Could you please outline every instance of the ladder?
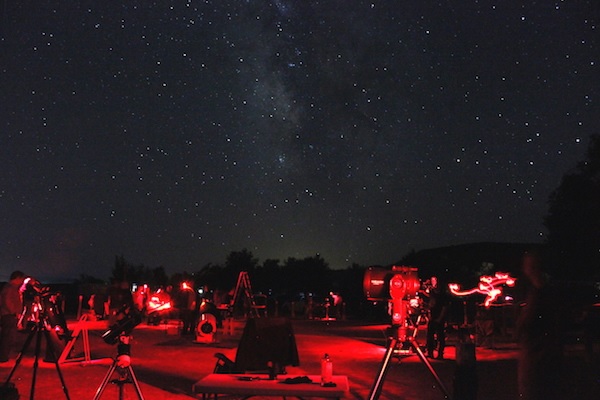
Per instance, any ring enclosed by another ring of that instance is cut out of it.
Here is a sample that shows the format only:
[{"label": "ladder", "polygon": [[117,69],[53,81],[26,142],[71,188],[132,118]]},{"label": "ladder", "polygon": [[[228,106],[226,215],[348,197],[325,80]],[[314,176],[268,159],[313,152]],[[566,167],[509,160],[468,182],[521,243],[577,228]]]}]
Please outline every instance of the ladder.
[{"label": "ladder", "polygon": [[248,273],[245,271],[241,271],[238,276],[236,287],[234,294],[233,300],[231,304],[234,306],[243,294],[248,302],[251,312],[255,317],[260,317],[257,308],[258,308],[255,302]]}]

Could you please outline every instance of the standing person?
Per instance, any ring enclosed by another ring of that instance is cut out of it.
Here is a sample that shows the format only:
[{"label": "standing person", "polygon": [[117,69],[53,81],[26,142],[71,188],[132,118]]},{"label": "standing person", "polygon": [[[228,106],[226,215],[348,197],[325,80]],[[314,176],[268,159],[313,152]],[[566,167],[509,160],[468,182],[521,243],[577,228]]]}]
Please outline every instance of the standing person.
[{"label": "standing person", "polygon": [[192,282],[181,282],[181,290],[180,294],[181,302],[180,316],[183,324],[182,335],[192,334],[195,332],[198,306],[197,296]]},{"label": "standing person", "polygon": [[426,345],[428,358],[434,358],[434,352],[437,346],[437,358],[442,360],[444,356],[445,342],[446,337],[445,332],[448,309],[449,298],[444,289],[440,287],[438,280],[436,276],[431,276],[431,287],[429,291],[429,301],[428,305],[429,311],[429,320],[427,330],[427,341]]},{"label": "standing person", "polygon": [[330,296],[332,300],[332,307],[333,309],[332,316],[337,319],[341,318],[342,316],[343,301],[342,297],[339,293],[335,292],[330,292]]},{"label": "standing person", "polygon": [[11,348],[14,344],[18,328],[17,327],[18,319],[23,307],[23,304],[20,289],[24,282],[26,277],[24,273],[20,271],[15,271],[10,275],[9,282],[0,290],[0,308],[1,320],[0,324],[1,328],[0,337],[0,362],[7,362],[9,359]]},{"label": "standing person", "polygon": [[522,268],[524,276],[528,279],[531,285],[525,304],[519,316],[517,327],[519,346],[518,381],[520,398],[524,400],[548,400],[565,398],[559,389],[562,376],[562,358],[563,360],[559,296],[549,283],[543,272],[540,260],[536,253],[526,253],[523,258]]},{"label": "standing person", "polygon": [[134,293],[132,294],[133,298],[133,302],[136,309],[145,317],[146,312],[148,296],[148,289],[147,285],[142,285],[137,287]]},{"label": "standing person", "polygon": [[114,324],[117,320],[118,314],[121,309],[125,307],[133,307],[133,297],[127,280],[120,281],[114,280],[111,287],[109,289],[109,297],[108,301],[109,307],[109,323],[110,325]]}]

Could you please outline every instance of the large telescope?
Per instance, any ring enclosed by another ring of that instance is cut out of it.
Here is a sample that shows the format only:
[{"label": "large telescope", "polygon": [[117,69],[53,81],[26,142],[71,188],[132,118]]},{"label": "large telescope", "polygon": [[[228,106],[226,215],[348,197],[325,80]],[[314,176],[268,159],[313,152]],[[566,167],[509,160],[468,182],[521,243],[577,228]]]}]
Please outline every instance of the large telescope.
[{"label": "large telescope", "polygon": [[117,320],[102,336],[103,340],[108,344],[118,344],[120,335],[129,335],[133,330],[142,320],[140,312],[135,307],[128,305],[124,305],[117,311]]},{"label": "large telescope", "polygon": [[409,299],[416,296],[420,288],[420,282],[418,276],[418,270],[416,267],[404,266],[394,266],[390,269],[373,266],[368,268],[365,272],[363,283],[363,291],[368,301],[381,301],[393,299]]}]

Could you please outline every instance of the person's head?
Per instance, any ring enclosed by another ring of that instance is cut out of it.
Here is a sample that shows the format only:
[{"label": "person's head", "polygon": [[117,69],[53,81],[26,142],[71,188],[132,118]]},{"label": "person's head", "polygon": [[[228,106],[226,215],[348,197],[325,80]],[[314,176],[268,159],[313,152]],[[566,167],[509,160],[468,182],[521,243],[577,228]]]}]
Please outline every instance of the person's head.
[{"label": "person's head", "polygon": [[432,276],[430,279],[431,285],[433,288],[437,288],[438,286],[438,280],[437,276]]},{"label": "person's head", "polygon": [[19,285],[21,285],[24,281],[26,277],[26,276],[22,271],[16,270],[12,272],[9,279],[10,279],[10,281]]}]

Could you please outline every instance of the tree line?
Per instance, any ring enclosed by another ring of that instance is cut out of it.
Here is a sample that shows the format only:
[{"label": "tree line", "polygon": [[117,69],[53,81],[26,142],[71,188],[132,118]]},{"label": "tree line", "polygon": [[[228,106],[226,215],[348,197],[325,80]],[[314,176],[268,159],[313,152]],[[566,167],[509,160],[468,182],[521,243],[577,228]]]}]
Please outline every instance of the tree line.
[{"label": "tree line", "polygon": [[[324,295],[332,291],[340,292],[349,299],[363,299],[363,278],[366,266],[354,264],[342,270],[333,270],[319,254],[301,259],[291,257],[284,260],[268,259],[260,263],[251,251],[243,249],[230,252],[223,264],[208,264],[197,271],[183,271],[168,276],[163,266],[152,268],[142,265],[135,265],[127,261],[124,256],[116,256],[110,279],[148,284],[154,286],[176,285],[185,280],[192,280],[198,287],[206,286],[211,290],[229,290],[234,288],[240,271],[247,271],[250,277],[253,291],[271,295],[291,295],[302,292]],[[547,213],[543,220],[548,232],[547,239],[543,245],[546,262],[550,273],[560,279],[600,281],[600,135],[592,135],[585,159],[564,175],[560,184],[549,196]],[[390,265],[401,265],[407,262],[414,266],[432,261],[419,253],[412,252],[397,260],[391,260]],[[481,261],[487,260],[479,260],[462,267],[465,271],[454,271],[468,277],[481,271]],[[81,276],[77,283],[101,283],[102,281],[90,276]]]}]

